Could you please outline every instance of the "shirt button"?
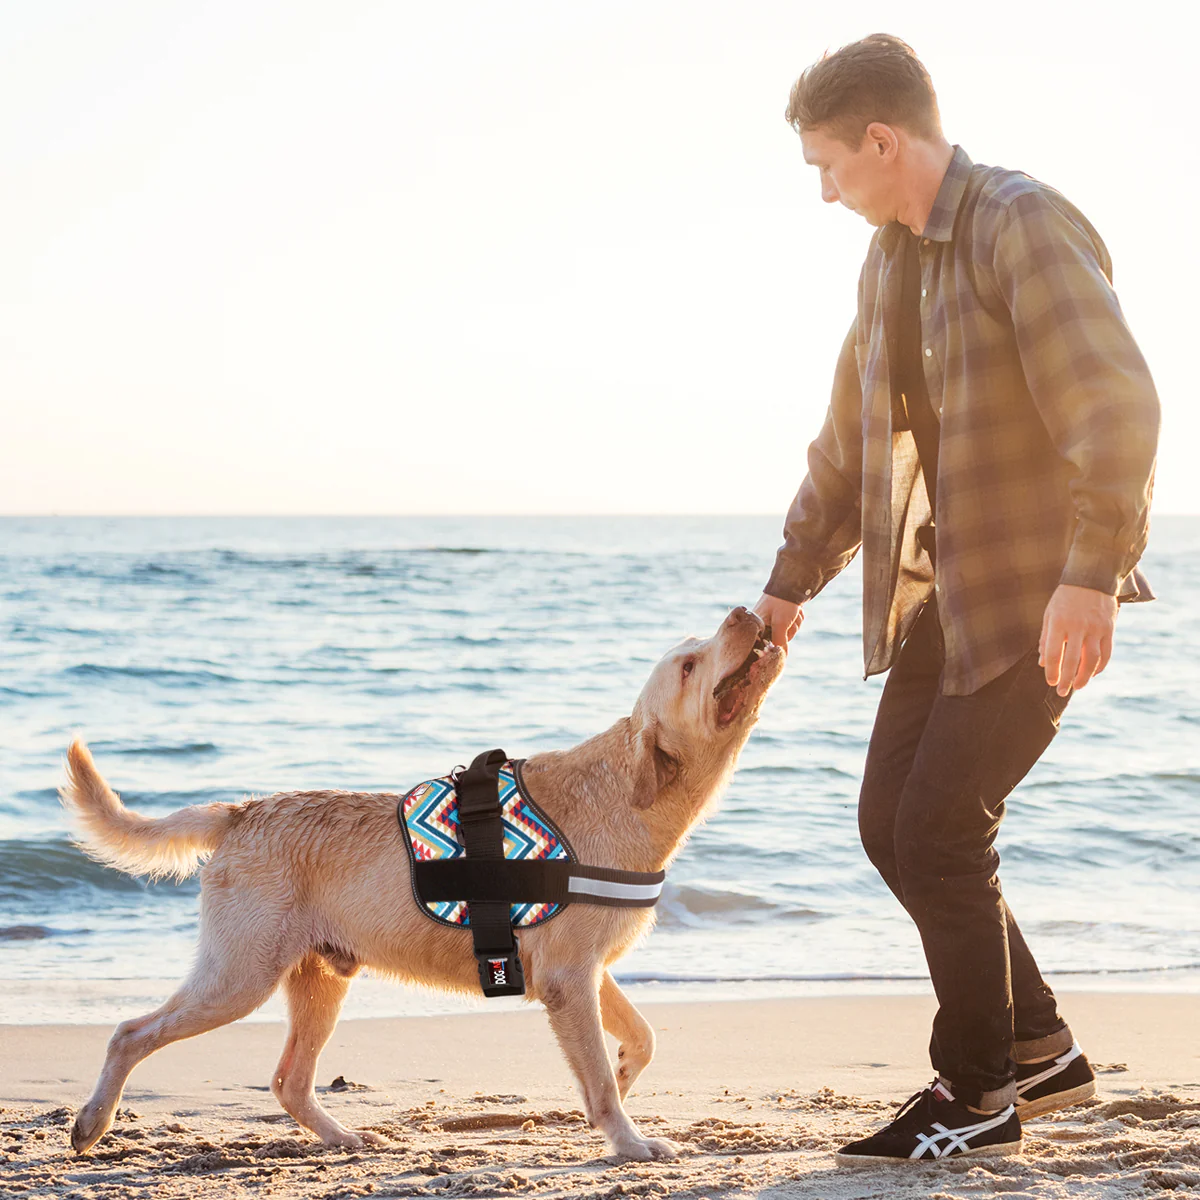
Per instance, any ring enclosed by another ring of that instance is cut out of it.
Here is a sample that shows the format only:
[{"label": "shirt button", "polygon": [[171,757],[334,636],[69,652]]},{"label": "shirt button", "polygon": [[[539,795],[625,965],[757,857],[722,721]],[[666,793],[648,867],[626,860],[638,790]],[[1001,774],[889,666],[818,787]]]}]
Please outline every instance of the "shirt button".
[{"label": "shirt button", "polygon": [[930,239],[927,238],[923,240],[923,244],[927,247],[930,243]]},{"label": "shirt button", "polygon": [[811,597],[812,593],[812,589],[806,589],[804,593],[804,597],[807,598]]},{"label": "shirt button", "polygon": [[922,299],[928,297],[928,290],[923,288],[921,292]]},{"label": "shirt button", "polygon": [[932,348],[925,348],[925,357],[932,357]]}]

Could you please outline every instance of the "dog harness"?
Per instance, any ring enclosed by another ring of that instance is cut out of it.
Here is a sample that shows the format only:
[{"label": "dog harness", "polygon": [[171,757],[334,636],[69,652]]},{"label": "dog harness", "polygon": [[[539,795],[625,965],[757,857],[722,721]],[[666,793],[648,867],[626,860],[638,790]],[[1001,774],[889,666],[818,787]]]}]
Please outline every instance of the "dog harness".
[{"label": "dog harness", "polygon": [[615,907],[653,907],[661,894],[666,871],[636,872],[580,864],[567,839],[531,799],[521,777],[522,760],[511,760],[499,749],[478,755],[470,767],[421,783],[405,795],[398,805],[398,818],[411,864],[413,894],[419,908],[435,922],[454,927],[470,927],[484,996],[523,995],[525,984],[514,928],[532,928],[558,915],[572,902]]}]

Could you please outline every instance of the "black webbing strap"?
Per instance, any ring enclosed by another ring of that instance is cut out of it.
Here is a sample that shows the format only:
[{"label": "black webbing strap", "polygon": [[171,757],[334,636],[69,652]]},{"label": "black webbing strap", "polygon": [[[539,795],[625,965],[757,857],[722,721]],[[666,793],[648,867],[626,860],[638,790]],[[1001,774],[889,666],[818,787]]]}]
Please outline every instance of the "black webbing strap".
[{"label": "black webbing strap", "polygon": [[565,860],[530,860],[476,861],[469,857],[414,862],[413,873],[417,890],[423,902],[466,901],[470,907],[472,926],[477,903],[564,904],[573,902],[612,907],[654,907],[661,890],[666,871],[638,872],[588,866]]},{"label": "black webbing strap", "polygon": [[[479,755],[456,780],[459,825],[467,858],[478,864],[504,861],[503,824],[498,794],[498,775],[507,758],[503,750],[497,749]],[[468,901],[470,925],[483,993],[488,997],[525,994],[525,987],[518,946],[510,922],[510,900]]]},{"label": "black webbing strap", "polygon": [[898,338],[898,379],[902,402],[916,446],[931,508],[930,524],[917,529],[917,538],[934,565],[936,539],[933,514],[936,509],[936,491],[941,429],[939,419],[931,403],[923,367],[921,348],[921,270],[917,236],[908,232],[905,238],[901,271]]}]

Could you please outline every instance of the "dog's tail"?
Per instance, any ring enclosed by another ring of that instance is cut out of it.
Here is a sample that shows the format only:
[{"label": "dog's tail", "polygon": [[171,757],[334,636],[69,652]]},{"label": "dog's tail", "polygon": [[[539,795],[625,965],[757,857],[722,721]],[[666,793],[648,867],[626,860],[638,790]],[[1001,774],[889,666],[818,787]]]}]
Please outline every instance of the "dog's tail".
[{"label": "dog's tail", "polygon": [[189,807],[155,820],[129,811],[97,770],[90,752],[81,740],[75,739],[67,752],[67,784],[58,790],[63,805],[75,817],[78,843],[91,858],[133,875],[172,876],[181,880],[194,872],[200,861],[216,851],[240,812],[240,806],[223,802]]}]

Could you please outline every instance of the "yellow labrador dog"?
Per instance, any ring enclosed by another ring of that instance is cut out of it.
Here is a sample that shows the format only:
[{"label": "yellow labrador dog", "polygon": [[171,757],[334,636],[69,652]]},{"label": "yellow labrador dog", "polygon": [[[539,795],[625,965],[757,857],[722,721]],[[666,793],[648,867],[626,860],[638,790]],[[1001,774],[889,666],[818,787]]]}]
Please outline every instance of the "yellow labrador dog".
[{"label": "yellow labrador dog", "polygon": [[[414,901],[406,855],[398,850],[397,795],[339,791],[287,792],[261,799],[190,807],[155,820],[128,811],[98,772],[85,745],[71,744],[63,801],[76,818],[81,844],[97,859],[129,873],[184,877],[203,859],[200,940],[195,965],[184,983],[159,1009],[117,1027],[93,1095],[78,1113],[71,1134],[73,1149],[85,1153],[110,1128],[127,1078],[136,1064],[161,1047],[235,1021],[260,1006],[282,981],[291,1017],[288,1037],[271,1088],[284,1109],[328,1145],[356,1148],[383,1138],[346,1129],[323,1108],[312,1091],[318,1057],[332,1033],[352,975],[362,966],[419,984],[478,994],[479,981],[469,933],[427,920]],[[690,831],[708,812],[731,775],[766,692],[782,670],[785,651],[770,643],[759,617],[739,606],[709,640],[687,639],[657,663],[630,716],[573,749],[527,758],[522,775],[534,801],[565,834],[584,862],[634,871],[659,871],[671,861]],[[652,926],[654,909],[575,905],[553,921],[522,932],[520,954],[529,998],[540,1000],[581,1089],[587,1116],[606,1136],[615,1155],[638,1159],[673,1157],[672,1142],[643,1137],[623,1109],[622,1099],[654,1054],[653,1030],[618,988],[607,968]],[[616,1073],[607,1058],[604,1029],[620,1042]]]}]

